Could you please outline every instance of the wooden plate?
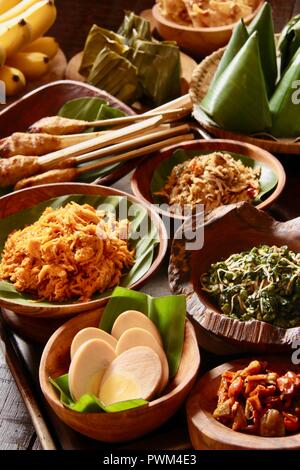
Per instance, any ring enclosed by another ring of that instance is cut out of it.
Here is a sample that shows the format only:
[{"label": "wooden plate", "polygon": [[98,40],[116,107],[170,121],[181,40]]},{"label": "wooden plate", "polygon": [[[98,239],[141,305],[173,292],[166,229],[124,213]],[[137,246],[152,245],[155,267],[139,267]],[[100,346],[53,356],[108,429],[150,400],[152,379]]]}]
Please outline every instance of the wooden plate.
[{"label": "wooden plate", "polygon": [[[25,132],[31,124],[43,117],[57,114],[62,105],[68,101],[73,99],[85,97],[98,97],[107,101],[111,106],[122,110],[125,114],[134,115],[135,113],[131,108],[105,92],[85,83],[68,80],[58,81],[44,85],[27,94],[0,112],[0,138],[6,137],[14,132]],[[134,160],[126,163],[105,176],[100,177],[96,181],[97,184],[111,184],[130,172],[135,167],[136,163]]]},{"label": "wooden plate", "polygon": [[[0,198],[0,218],[4,218],[8,216],[52,198],[67,195],[78,194],[104,196],[117,195],[127,198],[130,202],[140,205],[144,205],[134,197],[121,191],[111,188],[89,184],[75,183],[66,184],[62,183],[39,186],[22,190]],[[0,298],[0,306],[12,311],[20,316],[31,317],[33,326],[36,318],[43,318],[47,320],[59,319],[64,320],[79,313],[98,308],[105,303],[106,299],[98,299],[87,302],[73,303],[62,305],[50,305],[46,307],[40,307],[33,305],[23,305],[10,301],[6,299]],[[157,270],[165,255],[167,247],[167,237],[165,228],[159,216],[148,206],[146,208],[149,216],[157,229],[159,240],[159,244],[155,252],[154,258],[151,266],[145,275],[129,287],[133,288],[137,288],[143,285]]]},{"label": "wooden plate", "polygon": [[195,68],[191,82],[190,90],[190,94],[192,101],[194,104],[194,110],[193,114],[195,118],[203,128],[207,130],[210,134],[218,138],[234,140],[245,142],[255,145],[273,153],[284,154],[300,154],[300,139],[277,139],[265,133],[255,136],[244,135],[224,130],[215,124],[200,110],[198,105],[206,95],[210,84],[225,50],[223,47],[209,56]]},{"label": "wooden plate", "polygon": [[65,55],[63,51],[59,49],[55,57],[51,61],[49,71],[38,80],[26,82],[28,83],[22,93],[16,96],[10,97],[7,98],[7,103],[4,105],[0,105],[0,110],[4,109],[7,106],[31,91],[45,84],[53,82],[59,80],[63,79],[65,77],[65,73],[67,66],[67,60]]},{"label": "wooden plate", "polygon": [[[189,87],[192,77],[193,72],[197,65],[196,61],[187,55],[181,52],[180,54],[181,66],[181,91],[182,95],[188,94]],[[72,57],[67,66],[66,73],[65,75],[67,80],[68,79],[80,81],[85,81],[85,77],[82,76],[79,72],[82,56],[83,52],[81,52]]]},{"label": "wooden plate", "polygon": [[[300,433],[284,437],[270,438],[250,435],[234,431],[214,419],[212,415],[217,403],[217,398],[216,394],[220,383],[220,378],[223,373],[228,370],[237,370],[242,369],[249,364],[250,360],[246,358],[226,363],[212,370],[204,375],[197,383],[193,389],[187,402],[187,415],[190,438],[193,446],[196,450],[291,450],[300,449]],[[299,371],[299,366],[292,365],[290,356],[284,357],[271,357],[257,358],[268,362],[271,370],[281,370],[284,372],[291,370]]]},{"label": "wooden plate", "polygon": [[[164,17],[160,12],[159,5],[156,4],[152,9],[152,15],[154,19],[156,27],[161,37],[167,40],[175,40],[182,49],[196,57],[200,58],[210,54],[217,49],[226,45],[230,38],[235,24],[217,27],[203,28],[197,28],[190,26],[181,25]],[[257,6],[254,12],[249,16],[244,19],[245,23],[249,24],[257,14],[263,4],[263,0],[257,0],[256,3]]]},{"label": "wooden plate", "polygon": [[[141,161],[134,172],[131,181],[131,188],[136,197],[146,203],[154,204],[153,197],[151,191],[151,185],[154,172],[164,160],[171,158],[174,151],[179,148],[186,150],[198,150],[201,152],[227,151],[247,156],[254,160],[262,163],[268,166],[276,174],[278,181],[277,187],[272,191],[267,198],[256,207],[260,209],[267,209],[279,197],[284,188],[286,180],[285,171],[281,164],[274,156],[258,147],[248,144],[236,141],[218,140],[205,141],[203,140],[196,140],[196,141],[184,143],[179,145],[169,147]],[[158,213],[166,217],[183,220],[183,217],[161,209],[157,208]]]},{"label": "wooden plate", "polygon": [[150,402],[148,406],[118,413],[80,413],[69,410],[60,403],[57,393],[49,382],[49,377],[57,377],[67,372],[70,362],[70,346],[73,338],[81,329],[91,326],[97,327],[102,313],[102,309],[95,312],[91,312],[77,317],[64,324],[49,340],[45,348],[41,359],[39,376],[41,389],[50,406],[62,421],[77,431],[91,438],[108,442],[117,442],[133,440],[159,427],[171,417],[182,404],[190,391],[196,378],[200,363],[200,357],[194,330],[190,322],[186,321],[185,337],[181,362],[178,372],[166,389],[165,395]]},{"label": "wooden plate", "polygon": [[[284,351],[292,352],[292,344],[300,335],[300,328],[283,329],[264,322],[254,320],[243,322],[232,319],[220,313],[218,309],[203,292],[200,285],[200,276],[208,270],[211,264],[226,258],[232,254],[247,250],[262,244],[282,246],[286,245],[295,252],[300,252],[300,218],[295,219],[284,223],[276,221],[266,213],[258,210],[248,203],[240,203],[236,205],[224,206],[217,209],[207,216],[204,226],[204,244],[202,248],[197,247],[193,250],[187,250],[185,239],[174,239],[172,246],[169,267],[169,282],[172,292],[178,294],[185,294],[187,299],[187,312],[193,319],[194,326],[200,330],[200,334],[207,332],[216,336],[234,346],[236,352],[249,352],[273,354]],[[184,226],[184,232],[188,239],[192,229],[195,234],[195,221],[189,219]],[[196,229],[203,229],[199,224]]]}]

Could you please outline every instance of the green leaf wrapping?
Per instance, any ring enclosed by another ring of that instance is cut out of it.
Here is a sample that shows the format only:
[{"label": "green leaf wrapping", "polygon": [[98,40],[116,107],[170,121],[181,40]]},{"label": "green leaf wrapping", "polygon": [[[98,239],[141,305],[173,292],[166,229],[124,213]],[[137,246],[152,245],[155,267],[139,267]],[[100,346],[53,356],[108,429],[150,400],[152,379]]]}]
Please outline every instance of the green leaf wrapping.
[{"label": "green leaf wrapping", "polygon": [[[160,191],[166,183],[169,175],[171,174],[173,167],[196,156],[208,154],[212,152],[200,152],[196,150],[187,150],[179,149],[174,152],[172,156],[167,159],[163,160],[161,164],[155,170],[151,183],[151,192],[154,203],[160,204],[166,202],[159,195],[155,195],[155,193]],[[264,196],[277,187],[278,179],[272,169],[265,164],[254,160],[249,157],[231,152],[223,152],[230,154],[234,159],[239,160],[245,165],[254,169],[258,167],[261,167],[260,188],[260,192],[254,204],[259,204]]]},{"label": "green leaf wrapping", "polygon": [[300,97],[299,93],[300,67],[300,47],[298,52],[280,81],[270,102],[270,107],[272,114],[273,123],[271,131],[272,135],[279,138],[282,137],[300,137],[300,105],[299,101]]},{"label": "green leaf wrapping", "polygon": [[[117,220],[122,206],[134,213],[127,218],[131,221],[129,236],[129,243],[131,248],[134,248],[137,254],[135,263],[132,267],[122,278],[121,285],[128,287],[143,276],[149,269],[152,264],[155,248],[159,241],[159,236],[156,228],[150,219],[145,208],[139,205],[133,204],[125,198],[120,196],[113,196],[71,195],[54,198],[0,220],[0,253],[2,253],[7,236],[14,230],[23,228],[27,225],[34,223],[40,217],[42,213],[47,207],[58,208],[72,201],[82,204],[86,203],[96,208],[105,204],[109,204],[115,209]],[[54,307],[71,303],[70,301],[61,303],[55,302],[37,301],[27,294],[18,292],[13,285],[13,284],[7,281],[0,281],[0,297],[22,305],[33,305],[43,307]],[[139,239],[134,239],[135,235],[146,223],[149,231]],[[93,300],[105,297],[111,294],[111,291],[107,291],[101,294],[94,294]]]},{"label": "green leaf wrapping", "polygon": [[[112,107],[107,104],[107,102],[99,98],[85,97],[87,98],[80,98],[69,101],[63,105],[58,114],[64,117],[88,121],[117,118],[125,115],[121,110]],[[88,183],[93,181],[97,178],[108,174],[112,171],[122,166],[122,163],[117,163],[98,170],[90,171],[79,176],[78,181]],[[78,166],[83,168],[91,163],[87,162]],[[95,130],[99,130],[99,128],[91,128],[86,131],[89,132]],[[95,161],[99,162],[100,159]],[[100,161],[103,161],[103,157]]]},{"label": "green leaf wrapping", "polygon": [[279,41],[278,46],[279,50],[281,54],[281,74],[283,75],[284,71],[289,65],[300,46],[300,14],[291,19],[282,31]]},{"label": "green leaf wrapping", "polygon": [[148,21],[141,17],[136,15],[130,11],[125,11],[125,15],[122,23],[118,31],[118,35],[122,36],[125,40],[126,44],[130,46],[133,46],[137,40],[141,40],[150,41],[152,40],[150,24]]},{"label": "green leaf wrapping", "polygon": [[207,94],[200,105],[205,112],[211,118],[222,128],[231,131],[246,134],[250,134],[264,131],[270,128],[272,124],[264,76],[263,74],[258,46],[258,34],[254,32],[217,81],[215,85]]},{"label": "green leaf wrapping", "polygon": [[[106,306],[101,319],[99,327],[100,328],[110,333],[114,322],[121,313],[127,310],[137,310],[145,314],[151,319],[158,329],[161,335],[170,370],[170,378],[174,377],[178,370],[181,360],[184,341],[184,335],[186,312],[186,300],[184,295],[168,296],[155,298],[140,292],[138,292],[120,287],[114,289],[111,298]],[[54,379],[49,377],[50,383],[56,388],[59,393],[61,403],[65,406],[74,411],[85,413],[90,412],[116,412],[134,408],[146,405],[148,402],[141,399],[132,400],[116,403],[106,407],[94,395],[83,395],[78,401],[74,402],[71,397],[68,382],[68,373]]]},{"label": "green leaf wrapping", "polygon": [[269,2],[265,2],[261,10],[251,23],[248,29],[249,37],[256,31],[258,35],[258,41],[262,68],[269,97],[271,96],[274,90],[278,75],[274,29],[272,14],[272,8]]}]

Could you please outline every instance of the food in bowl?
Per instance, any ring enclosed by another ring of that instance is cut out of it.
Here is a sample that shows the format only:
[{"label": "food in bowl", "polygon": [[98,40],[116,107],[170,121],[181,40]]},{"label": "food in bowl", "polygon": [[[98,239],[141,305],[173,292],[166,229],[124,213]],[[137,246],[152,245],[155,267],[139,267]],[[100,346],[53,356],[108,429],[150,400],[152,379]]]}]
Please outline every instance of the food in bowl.
[{"label": "food in bowl", "polygon": [[160,10],[163,16],[179,24],[186,25],[190,25],[197,28],[213,27],[233,24],[242,18],[251,15],[257,6],[256,0],[232,0],[228,1],[224,0],[156,0],[160,7]]},{"label": "food in bowl", "polygon": [[170,206],[171,212],[177,212],[178,206],[204,204],[206,213],[222,205],[253,200],[260,194],[260,179],[261,171],[260,167],[252,168],[244,165],[242,161],[234,158],[229,154],[221,152],[214,152],[207,155],[200,155],[176,165],[169,176],[165,185],[161,190],[154,194],[163,198]]},{"label": "food in bowl", "polygon": [[267,363],[255,360],[242,370],[234,371],[230,370],[223,373],[217,395],[218,401],[213,417],[233,430],[265,437],[279,437],[300,432],[300,374],[289,370],[285,372],[270,370]]},{"label": "food in bowl", "polygon": [[118,221],[107,218],[105,212],[97,210],[88,204],[79,204],[72,202],[55,210],[50,207],[46,208],[38,220],[22,229],[10,233],[5,244],[0,265],[0,280],[10,280],[18,291],[28,293],[38,300],[44,300],[60,302],[75,299],[82,301],[89,301],[94,293],[101,293],[119,283],[124,270],[134,265],[134,252],[129,248],[125,233],[127,234],[129,224],[127,220]]},{"label": "food in bowl", "polygon": [[300,326],[300,254],[292,251],[286,246],[279,247],[275,246],[262,245],[247,251],[233,254],[226,259],[212,264],[209,270],[201,276],[201,283],[202,291],[208,294],[225,316],[242,321],[256,320],[266,322],[282,328],[290,328]]}]

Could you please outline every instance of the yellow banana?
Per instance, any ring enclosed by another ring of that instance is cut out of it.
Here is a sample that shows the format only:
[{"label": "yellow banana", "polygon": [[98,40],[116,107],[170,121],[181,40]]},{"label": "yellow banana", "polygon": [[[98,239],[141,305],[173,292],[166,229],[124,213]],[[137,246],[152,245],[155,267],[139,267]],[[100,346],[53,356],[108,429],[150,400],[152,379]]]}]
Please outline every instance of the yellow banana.
[{"label": "yellow banana", "polygon": [[0,66],[4,65],[6,60],[6,54],[5,50],[0,43]]},{"label": "yellow banana", "polygon": [[19,2],[20,4],[20,0],[0,0],[0,15],[1,15],[10,9],[14,8]]},{"label": "yellow banana", "polygon": [[7,96],[13,96],[21,92],[25,88],[26,84],[26,80],[24,74],[19,70],[9,66],[5,65],[0,68],[0,81],[3,81],[5,85],[5,92]]},{"label": "yellow banana", "polygon": [[46,54],[51,60],[57,53],[59,48],[59,44],[58,43],[54,37],[48,37],[44,36],[37,39],[23,48],[21,52],[40,52]]},{"label": "yellow banana", "polygon": [[23,19],[14,19],[0,25],[0,43],[5,52],[7,57],[8,57],[14,54],[31,41],[32,36],[31,33],[31,28],[28,22]]},{"label": "yellow banana", "polygon": [[39,1],[40,0],[25,0],[21,1],[18,1],[16,5],[12,7],[7,11],[0,16],[0,21],[1,23],[13,18],[14,18],[19,15],[26,10]]},{"label": "yellow banana", "polygon": [[23,18],[30,24],[32,31],[32,41],[44,35],[52,25],[55,21],[57,12],[53,0],[40,0],[28,9],[19,16]]},{"label": "yellow banana", "polygon": [[31,80],[37,79],[47,73],[49,69],[49,57],[46,55],[39,52],[19,52],[7,60],[7,65],[14,67],[20,70],[25,75],[26,79]]}]

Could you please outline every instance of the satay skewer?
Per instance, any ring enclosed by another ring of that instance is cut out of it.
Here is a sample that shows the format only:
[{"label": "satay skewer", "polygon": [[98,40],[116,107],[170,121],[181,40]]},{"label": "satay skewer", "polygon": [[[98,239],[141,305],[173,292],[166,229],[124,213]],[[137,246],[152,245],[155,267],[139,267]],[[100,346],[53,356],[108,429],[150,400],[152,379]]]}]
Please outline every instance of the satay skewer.
[{"label": "satay skewer", "polygon": [[91,171],[99,170],[106,167],[106,166],[127,161],[131,159],[136,158],[150,154],[156,151],[158,151],[167,146],[175,145],[183,142],[193,140],[195,135],[193,133],[186,134],[177,136],[137,149],[115,156],[93,164],[77,168],[55,169],[28,178],[24,178],[16,184],[14,189],[18,190],[43,184],[63,182],[72,182],[82,175]]}]

